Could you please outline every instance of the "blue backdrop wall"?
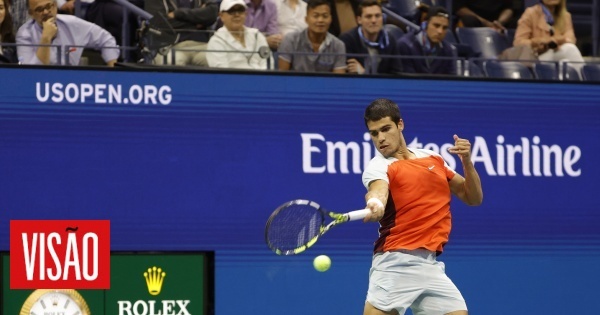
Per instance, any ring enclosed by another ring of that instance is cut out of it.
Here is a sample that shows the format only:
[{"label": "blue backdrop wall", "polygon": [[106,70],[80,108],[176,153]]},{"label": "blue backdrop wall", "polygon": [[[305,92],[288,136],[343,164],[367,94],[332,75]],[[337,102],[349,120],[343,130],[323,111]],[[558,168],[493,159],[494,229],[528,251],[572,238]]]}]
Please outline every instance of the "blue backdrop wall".
[{"label": "blue backdrop wall", "polygon": [[[270,213],[283,202],[298,198],[311,199],[334,211],[360,209],[365,203],[360,173],[374,152],[361,118],[365,106],[375,98],[386,97],[399,103],[406,124],[405,137],[410,144],[444,152],[455,133],[472,141],[475,165],[483,179],[484,205],[471,208],[454,199],[452,205],[454,230],[442,259],[446,264],[448,273],[462,291],[472,314],[597,314],[600,274],[600,203],[598,195],[600,128],[600,86],[583,84],[325,76],[296,76],[266,73],[206,73],[62,69],[0,68],[0,250],[9,250],[9,219],[111,219],[111,250],[215,250],[215,314],[361,314],[366,293],[372,246],[378,226],[355,221],[326,235],[313,249],[296,257],[276,257],[264,244],[264,225]],[[324,274],[312,269],[312,257],[325,253],[333,259],[332,269]],[[458,158],[444,153],[447,162],[462,172]]]}]

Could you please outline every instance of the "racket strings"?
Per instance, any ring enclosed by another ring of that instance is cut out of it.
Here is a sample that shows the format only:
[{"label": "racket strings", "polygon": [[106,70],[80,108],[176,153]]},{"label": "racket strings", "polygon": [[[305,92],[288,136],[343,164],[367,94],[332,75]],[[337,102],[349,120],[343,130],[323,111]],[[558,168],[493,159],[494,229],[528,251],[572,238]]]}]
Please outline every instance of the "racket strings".
[{"label": "racket strings", "polygon": [[270,247],[283,251],[296,249],[308,243],[319,234],[323,223],[323,217],[320,211],[309,205],[292,205],[282,209],[277,215],[273,217],[268,230],[267,237]]}]

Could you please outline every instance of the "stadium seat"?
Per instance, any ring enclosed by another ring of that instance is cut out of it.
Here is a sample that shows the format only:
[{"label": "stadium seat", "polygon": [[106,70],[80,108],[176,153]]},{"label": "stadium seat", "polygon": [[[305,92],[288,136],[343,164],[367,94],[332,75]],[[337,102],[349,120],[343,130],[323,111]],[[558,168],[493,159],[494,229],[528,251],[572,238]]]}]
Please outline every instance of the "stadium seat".
[{"label": "stadium seat", "polygon": [[456,29],[456,35],[460,43],[469,45],[478,56],[478,58],[491,59],[496,59],[501,52],[510,47],[506,36],[500,34],[491,28],[486,27],[474,28],[467,28],[464,27]]},{"label": "stadium seat", "polygon": [[511,47],[513,46],[514,38],[516,33],[516,29],[507,29],[506,36],[509,47]]},{"label": "stadium seat", "polygon": [[393,24],[385,24],[384,27],[384,29],[388,32],[390,36],[392,36],[397,40],[398,40],[403,36],[405,35],[405,32],[399,27]]},{"label": "stadium seat", "polygon": [[465,71],[465,76],[478,78],[482,78],[485,77],[485,74],[481,68],[481,67],[471,60],[467,60],[465,65],[466,65],[468,71],[469,72]]},{"label": "stadium seat", "polygon": [[418,25],[420,24],[421,12],[419,8],[421,2],[412,0],[389,0],[386,6],[388,8],[395,13],[401,16]]},{"label": "stadium seat", "polygon": [[600,82],[600,64],[587,64],[582,67],[582,72],[583,80],[586,81],[593,81]]},{"label": "stadium seat", "polygon": [[520,62],[514,61],[486,61],[484,64],[484,70],[487,77],[494,78],[517,79],[533,79],[533,75],[529,69],[524,65]]},{"label": "stadium seat", "polygon": [[564,69],[563,80],[570,81],[581,81],[582,79],[580,76],[580,75],[577,70],[573,66],[566,64],[566,66]]},{"label": "stadium seat", "polygon": [[552,63],[548,62],[544,63],[545,62],[541,62],[539,63],[534,63],[533,66],[533,71],[536,78],[542,80],[557,80],[559,79],[558,70],[558,64],[553,62]]}]

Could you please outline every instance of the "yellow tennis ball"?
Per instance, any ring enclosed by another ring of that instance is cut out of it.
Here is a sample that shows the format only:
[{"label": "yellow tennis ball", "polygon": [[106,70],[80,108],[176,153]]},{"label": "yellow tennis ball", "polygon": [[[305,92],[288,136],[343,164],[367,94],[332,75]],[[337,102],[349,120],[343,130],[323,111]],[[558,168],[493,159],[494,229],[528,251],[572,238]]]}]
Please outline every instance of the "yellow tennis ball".
[{"label": "yellow tennis ball", "polygon": [[331,264],[331,259],[326,255],[321,255],[316,257],[313,261],[313,265],[316,270],[320,272],[324,272],[328,270],[330,268]]}]

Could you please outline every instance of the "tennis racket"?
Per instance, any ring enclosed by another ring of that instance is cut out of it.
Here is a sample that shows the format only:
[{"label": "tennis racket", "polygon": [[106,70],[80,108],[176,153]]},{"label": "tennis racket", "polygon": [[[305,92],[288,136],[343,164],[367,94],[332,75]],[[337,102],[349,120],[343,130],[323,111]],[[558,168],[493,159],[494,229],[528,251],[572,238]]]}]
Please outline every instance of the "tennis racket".
[{"label": "tennis racket", "polygon": [[[299,199],[287,202],[280,206],[272,213],[267,222],[265,232],[265,239],[269,248],[279,255],[293,255],[301,253],[315,244],[320,237],[333,227],[342,223],[363,219],[371,211],[367,209],[358,210],[345,213],[336,213],[325,210],[317,203],[312,201]],[[325,219],[330,217],[333,221],[326,224]]]}]

